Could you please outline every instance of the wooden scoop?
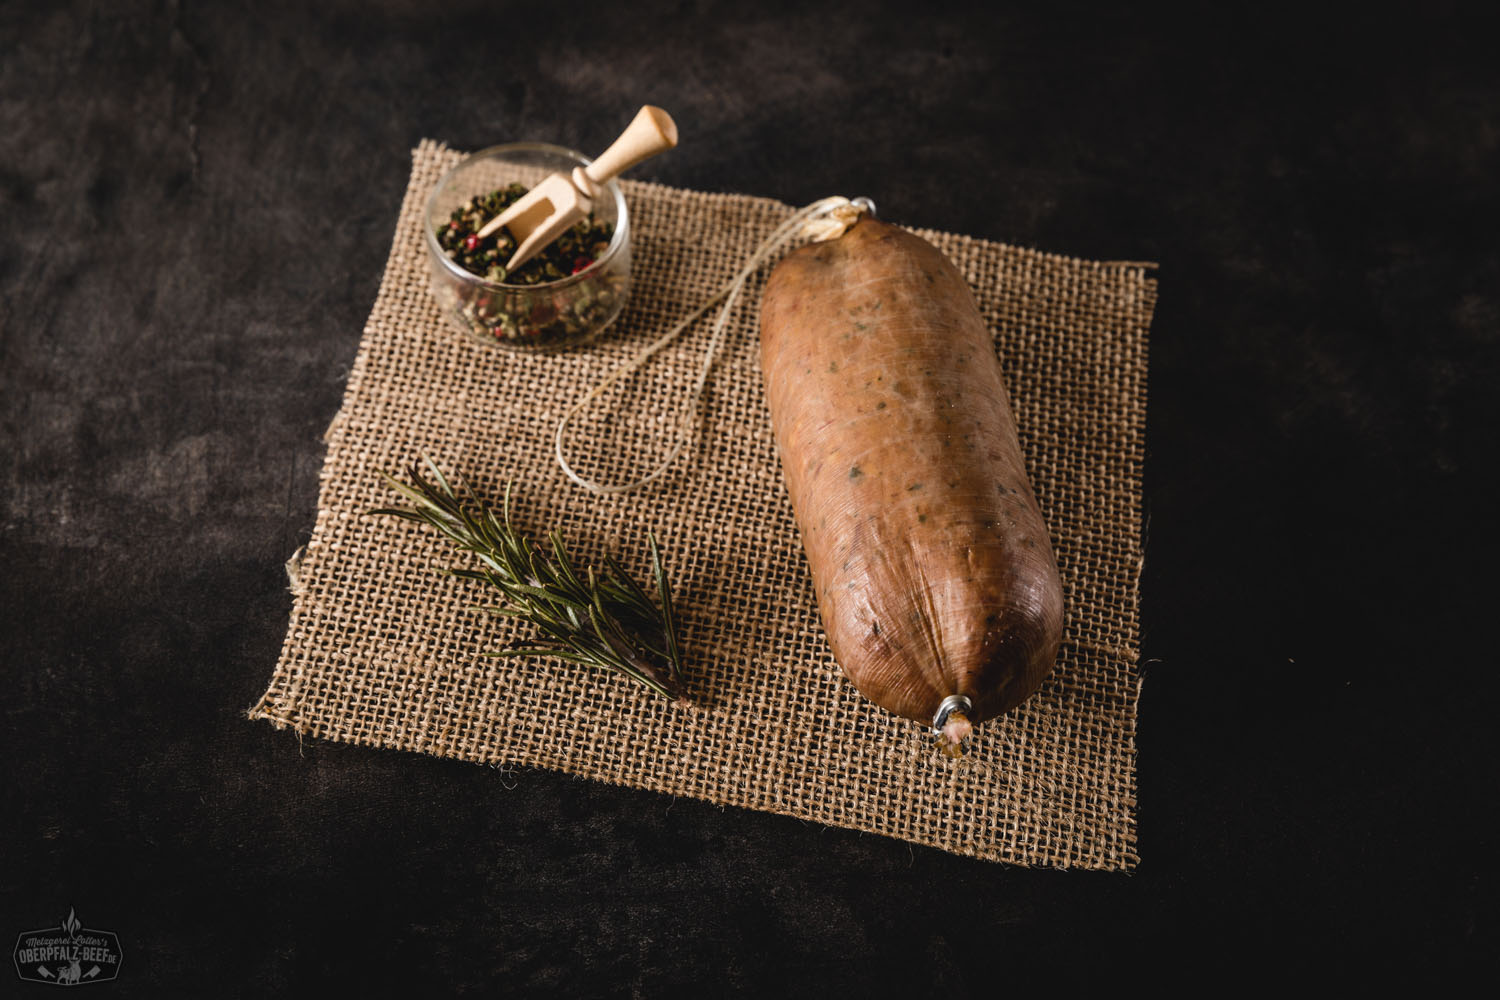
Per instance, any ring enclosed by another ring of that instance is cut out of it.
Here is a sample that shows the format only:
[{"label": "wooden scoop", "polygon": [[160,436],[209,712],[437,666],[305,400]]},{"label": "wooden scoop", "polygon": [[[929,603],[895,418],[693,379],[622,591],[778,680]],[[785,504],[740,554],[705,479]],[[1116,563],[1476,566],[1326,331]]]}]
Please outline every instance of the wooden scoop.
[{"label": "wooden scoop", "polygon": [[594,201],[603,191],[604,184],[641,161],[676,146],[678,134],[674,121],[663,109],[645,105],[617,140],[602,154],[586,167],[575,167],[570,174],[554,173],[533,188],[523,197],[479,230],[478,236],[483,239],[503,226],[519,244],[506,266],[507,272],[515,270],[592,211]]}]

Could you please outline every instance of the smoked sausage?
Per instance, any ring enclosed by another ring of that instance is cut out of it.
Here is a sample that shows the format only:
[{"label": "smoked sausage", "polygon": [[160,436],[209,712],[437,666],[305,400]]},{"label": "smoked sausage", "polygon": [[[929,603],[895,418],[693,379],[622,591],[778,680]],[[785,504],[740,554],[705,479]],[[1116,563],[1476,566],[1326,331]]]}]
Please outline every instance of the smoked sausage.
[{"label": "smoked sausage", "polygon": [[805,246],[785,256],[768,279],[761,306],[761,358],[767,401],[786,484],[810,568],[826,639],[845,674],[867,698],[896,714],[931,724],[950,695],[969,700],[943,730],[950,744],[959,744],[971,726],[1015,708],[1035,691],[1054,666],[1062,631],[1064,598],[1049,534],[1028,479],[993,338],[963,277],[938,249],[914,234],[866,215],[835,240]]}]

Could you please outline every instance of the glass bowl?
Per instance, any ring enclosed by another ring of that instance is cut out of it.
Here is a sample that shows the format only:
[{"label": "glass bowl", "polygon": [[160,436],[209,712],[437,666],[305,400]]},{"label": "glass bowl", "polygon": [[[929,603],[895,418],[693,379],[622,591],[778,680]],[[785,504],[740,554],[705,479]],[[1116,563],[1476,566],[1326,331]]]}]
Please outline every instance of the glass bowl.
[{"label": "glass bowl", "polygon": [[449,257],[437,240],[437,229],[447,225],[454,210],[473,198],[517,182],[530,189],[552,173],[565,173],[592,161],[577,151],[542,143],[514,143],[491,147],[466,157],[438,181],[427,201],[424,216],[430,287],[446,317],[456,330],[491,346],[523,351],[554,351],[590,342],[619,316],[629,292],[631,274],[628,215],[624,198],[615,180],[603,185],[605,193],[594,201],[594,220],[613,224],[614,231],[607,248],[582,270],[550,282],[528,285],[491,281],[470,272]]}]

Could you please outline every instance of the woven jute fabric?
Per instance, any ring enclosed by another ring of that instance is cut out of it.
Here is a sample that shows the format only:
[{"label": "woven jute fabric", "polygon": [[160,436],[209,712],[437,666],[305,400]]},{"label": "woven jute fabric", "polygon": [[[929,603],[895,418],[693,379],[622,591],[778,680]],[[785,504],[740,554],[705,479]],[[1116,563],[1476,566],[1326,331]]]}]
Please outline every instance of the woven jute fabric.
[{"label": "woven jute fabric", "polygon": [[[329,438],[315,526],[298,569],[288,635],[267,692],[249,714],[308,736],[501,765],[532,766],[936,846],[957,854],[1029,865],[1127,870],[1136,863],[1134,771],[1147,333],[1157,290],[1147,263],[1085,261],[920,229],[965,274],[996,337],[1033,483],[1052,532],[1067,596],[1066,638],[1052,679],[1019,710],[979,728],[969,756],[955,761],[938,754],[925,727],[875,708],[843,677],[827,647],[770,431],[758,362],[759,275],[734,310],[690,446],[663,479],[636,493],[600,498],[568,482],[552,456],[556,420],[592,386],[716,290],[792,209],[772,200],[624,182],[633,230],[635,282],[623,317],[591,347],[551,355],[515,354],[462,336],[447,325],[428,289],[421,217],[425,195],[461,154],[426,140],[418,148],[386,271]],[[647,579],[646,532],[656,532],[672,580],[693,706],[683,708],[607,671],[558,661],[480,656],[528,637],[530,627],[468,610],[491,599],[483,584],[438,572],[470,564],[429,527],[364,512],[399,501],[378,473],[400,473],[422,453],[493,499],[513,480],[513,521],[533,537],[558,528],[580,562],[599,564],[606,550]],[[677,408],[694,379],[711,331],[705,319],[570,424],[566,450],[580,474],[605,482],[646,473],[670,449]]]}]

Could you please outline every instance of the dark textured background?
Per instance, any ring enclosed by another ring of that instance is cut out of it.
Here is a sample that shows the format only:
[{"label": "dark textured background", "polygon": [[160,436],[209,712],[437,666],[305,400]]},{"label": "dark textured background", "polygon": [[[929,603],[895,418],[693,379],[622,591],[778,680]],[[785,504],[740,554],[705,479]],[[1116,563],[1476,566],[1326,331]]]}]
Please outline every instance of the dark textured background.
[{"label": "dark textured background", "polygon": [[[1349,978],[1392,967],[1438,975],[1496,952],[1494,649],[1475,641],[1492,608],[1500,291],[1500,74],[1493,68],[1496,19],[1438,2],[1336,15],[1321,6],[1211,5],[1166,14],[1118,5],[930,17],[913,4],[633,4],[612,6],[331,2],[54,4],[0,5],[0,406],[4,443],[0,658],[0,937],[60,921],[69,910],[122,938],[121,996],[292,994],[319,987],[451,993],[985,995],[1035,980],[1204,974],[1203,984],[1326,970]],[[429,136],[462,148],[539,137],[598,152],[646,101],[670,109],[683,146],[633,172],[640,179],[803,202],[831,193],[870,194],[888,219],[1086,257],[1159,260],[1161,301],[1152,331],[1139,823],[1142,865],[1130,876],[1012,869],[869,836],[568,779],[297,740],[243,716],[268,681],[291,608],[281,563],[310,533],[322,443],[381,275],[414,144]]]}]

